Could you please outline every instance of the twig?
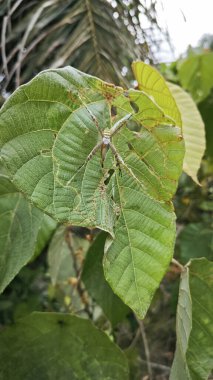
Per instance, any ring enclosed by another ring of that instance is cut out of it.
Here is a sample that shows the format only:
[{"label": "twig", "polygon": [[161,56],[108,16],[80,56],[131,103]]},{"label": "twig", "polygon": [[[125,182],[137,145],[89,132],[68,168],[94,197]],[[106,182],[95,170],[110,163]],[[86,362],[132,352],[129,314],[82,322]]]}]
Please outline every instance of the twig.
[{"label": "twig", "polygon": [[138,328],[134,337],[132,341],[128,347],[128,350],[134,348],[140,336],[141,336],[140,329]]},{"label": "twig", "polygon": [[5,74],[5,75],[7,79],[9,74],[7,65],[6,48],[6,32],[7,28],[8,16],[5,16],[3,19],[2,29],[1,38],[1,50],[2,54],[3,70]]},{"label": "twig", "polygon": [[178,269],[179,267],[182,273],[184,271],[184,267],[180,262],[173,258],[172,261],[172,263],[178,267]]},{"label": "twig", "polygon": [[86,291],[85,290],[83,286],[82,287],[81,278],[82,268],[79,269],[76,261],[76,257],[72,244],[72,233],[69,231],[67,231],[67,238],[66,240],[72,256],[73,260],[73,267],[75,271],[76,275],[76,288],[78,292],[82,302],[84,305],[84,309],[87,314],[88,314],[89,318],[92,318],[93,316],[93,315],[89,308],[89,304],[87,299],[85,296]]},{"label": "twig", "polygon": [[11,16],[19,6],[23,0],[20,0],[16,1],[16,2],[10,10],[8,14],[8,16]]},{"label": "twig", "polygon": [[21,69],[23,58],[24,55],[26,51],[25,48],[26,43],[31,31],[33,30],[33,28],[38,20],[40,16],[46,7],[48,7],[54,4],[54,0],[48,0],[42,4],[32,16],[25,32],[19,46],[20,46],[17,60],[16,73],[16,86],[17,88],[20,84],[20,79]]},{"label": "twig", "polygon": [[148,343],[144,326],[143,321],[139,320],[136,316],[136,319],[138,323],[141,335],[143,341],[145,354],[147,367],[149,378],[149,380],[152,380],[152,368],[150,362],[150,354],[149,347]]},{"label": "twig", "polygon": [[[161,371],[169,373],[171,369],[169,368],[171,367],[162,364],[149,361],[150,365],[152,368],[161,370]],[[128,348],[128,350],[134,348],[138,340],[141,335],[140,327],[139,327],[136,332],[135,336]],[[144,364],[147,364],[147,360],[144,359],[140,357],[139,356],[137,360]]]},{"label": "twig", "polygon": [[[150,362],[150,366],[153,368],[158,369],[162,371],[167,372],[169,373],[171,369],[171,368],[165,365],[160,364],[158,363]],[[138,360],[142,363],[146,364],[147,362],[147,361],[141,358],[138,358]]]}]

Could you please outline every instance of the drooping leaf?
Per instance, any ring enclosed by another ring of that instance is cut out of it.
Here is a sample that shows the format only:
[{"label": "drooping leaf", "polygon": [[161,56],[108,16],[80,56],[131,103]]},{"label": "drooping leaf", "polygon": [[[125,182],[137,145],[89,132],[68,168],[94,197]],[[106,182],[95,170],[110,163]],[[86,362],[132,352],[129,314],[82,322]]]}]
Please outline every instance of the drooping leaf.
[{"label": "drooping leaf", "polygon": [[[8,178],[2,175],[0,177],[0,291],[1,293],[19,271],[32,257],[36,249],[37,254],[45,245],[56,225],[56,222],[39,210],[30,204],[8,179]],[[43,229],[45,225],[45,232]]]},{"label": "drooping leaf", "polygon": [[[168,266],[172,255],[175,233],[175,218],[170,201],[176,189],[178,179],[181,172],[184,150],[180,127],[174,127],[174,121],[143,91],[130,90],[126,91],[80,72],[72,68],[44,71],[28,84],[23,86],[13,94],[3,107],[0,116],[1,150],[2,157],[15,184],[24,193],[40,208],[52,215],[59,221],[87,227],[97,227],[110,233],[113,240],[112,244],[107,246],[104,262],[106,277],[115,292],[140,316],[144,316],[154,293]],[[115,156],[110,148],[102,167],[100,149],[90,156],[93,149],[102,139],[100,131],[110,130],[115,123],[120,123],[125,119],[125,124],[110,138],[115,148]],[[147,281],[147,290],[143,285]]]},{"label": "drooping leaf", "polygon": [[211,89],[213,86],[213,53],[212,52],[208,53],[205,53],[197,55],[193,55],[187,58],[181,62],[178,66],[178,74],[182,87],[188,91],[189,91],[196,103],[198,103],[205,99],[209,94]]},{"label": "drooping leaf", "polygon": [[184,263],[189,262],[190,258],[194,258],[205,257],[210,260],[213,260],[213,243],[212,228],[207,225],[207,226],[203,223],[190,223],[181,231],[178,237],[180,248],[180,253],[181,259]]},{"label": "drooping leaf", "polygon": [[191,176],[194,181],[198,183],[197,175],[206,146],[205,133],[205,127],[203,121],[199,112],[194,102],[189,94],[187,93],[180,87],[171,83],[167,83],[174,98],[178,106],[181,113],[183,133],[185,144],[185,154],[183,166],[184,171],[190,176]]},{"label": "drooping leaf", "polygon": [[165,80],[161,74],[154,68],[140,61],[135,61],[137,62],[133,62],[132,67],[134,75],[138,83],[138,88],[143,91],[147,93],[154,98],[155,102],[161,107],[165,114],[169,116],[174,121],[175,125],[181,127],[182,123],[181,116],[180,112],[176,104],[176,102]]},{"label": "drooping leaf", "polygon": [[34,313],[29,316],[20,320],[14,325],[1,332],[0,361],[0,377],[10,380],[14,379],[19,380],[37,380],[38,378],[42,380],[66,379],[75,380],[106,380],[128,380],[128,371],[127,362],[124,355],[119,348],[112,343],[106,334],[94,327],[90,321],[66,314],[54,313]]},{"label": "drooping leaf", "polygon": [[82,280],[84,283],[88,292],[102,308],[105,314],[109,319],[114,326],[125,317],[129,311],[129,308],[125,306],[123,302],[115,295],[110,287],[106,281],[104,275],[102,262],[103,260],[104,248],[106,237],[106,233],[101,233],[96,239],[88,251],[87,254],[82,274]]},{"label": "drooping leaf", "polygon": [[170,380],[207,380],[209,374],[213,367],[213,353],[212,349],[213,335],[213,325],[212,321],[213,311],[212,297],[213,291],[213,263],[203,258],[192,260],[181,276],[177,314],[177,343],[175,356],[170,376]]}]

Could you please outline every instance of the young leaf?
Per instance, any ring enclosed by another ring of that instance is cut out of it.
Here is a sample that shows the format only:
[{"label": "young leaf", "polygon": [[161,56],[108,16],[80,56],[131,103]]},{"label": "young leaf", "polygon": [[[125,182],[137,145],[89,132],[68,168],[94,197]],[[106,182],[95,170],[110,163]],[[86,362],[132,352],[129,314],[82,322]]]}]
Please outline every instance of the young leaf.
[{"label": "young leaf", "polygon": [[162,109],[165,113],[167,115],[173,119],[174,123],[180,127],[182,124],[180,112],[178,108],[170,90],[168,87],[166,82],[162,75],[154,68],[140,61],[136,61],[138,62],[133,62],[132,67],[135,78],[137,80],[139,89],[145,92],[153,97],[156,102]]},{"label": "young leaf", "polygon": [[194,102],[189,94],[187,93],[180,87],[171,83],[167,83],[173,95],[181,113],[182,121],[183,134],[185,143],[185,154],[183,166],[184,171],[190,176],[191,176],[194,181],[198,183],[197,175],[206,146],[205,139],[205,127],[203,121],[199,112]]},{"label": "young leaf", "polygon": [[90,321],[66,314],[54,313],[34,313],[29,316],[19,320],[15,325],[7,328],[1,332],[0,361],[0,377],[9,380],[35,380],[39,379],[44,380],[60,379],[85,380],[102,380],[106,379],[113,380],[128,380],[128,370],[127,361],[121,350],[110,341],[106,334],[94,327]]},{"label": "young leaf", "polygon": [[[1,293],[4,289],[25,264],[31,259],[35,252],[40,253],[39,251],[44,247],[50,236],[56,226],[56,222],[39,210],[30,204],[8,179],[7,177],[1,175],[0,178],[0,256],[0,291]],[[44,226],[45,228],[45,236],[44,233]]]},{"label": "young leaf", "polygon": [[130,310],[124,304],[114,293],[106,281],[104,275],[102,263],[103,259],[104,248],[106,237],[106,233],[101,233],[96,239],[88,251],[87,254],[82,274],[82,280],[84,283],[88,292],[96,301],[102,308],[105,314],[112,324],[114,326],[125,317]]},{"label": "young leaf", "polygon": [[[170,201],[177,187],[177,181],[181,172],[184,150],[180,127],[174,127],[174,122],[152,98],[142,91],[130,90],[126,91],[69,67],[63,69],[43,71],[28,84],[19,88],[3,106],[0,117],[1,145],[1,154],[15,184],[40,208],[54,216],[59,221],[87,227],[97,227],[110,233],[114,243],[107,247],[104,261],[105,275],[114,290],[140,317],[144,316],[154,293],[167,268],[172,255],[175,232],[175,218]],[[104,138],[111,144],[106,155],[100,148]]]},{"label": "young leaf", "polygon": [[197,55],[193,55],[182,61],[178,66],[178,75],[180,79],[181,84],[185,89],[189,91],[196,103],[198,103],[203,100],[209,95],[210,91],[213,86],[213,52],[206,53]]},{"label": "young leaf", "polygon": [[177,312],[177,343],[175,356],[171,371],[170,380],[206,380],[213,367],[213,354],[212,350],[213,334],[212,322],[213,310],[212,298],[213,290],[213,263],[203,258],[192,260],[189,265],[182,274],[181,279]]}]

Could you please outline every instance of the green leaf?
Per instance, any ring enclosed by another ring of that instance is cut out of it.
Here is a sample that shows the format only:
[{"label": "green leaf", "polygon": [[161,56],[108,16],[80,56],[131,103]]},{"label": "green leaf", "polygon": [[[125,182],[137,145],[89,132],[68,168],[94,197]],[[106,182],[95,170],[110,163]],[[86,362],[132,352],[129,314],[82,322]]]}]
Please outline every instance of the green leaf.
[{"label": "green leaf", "polygon": [[213,161],[213,148],[212,150],[213,144],[213,130],[212,126],[213,114],[213,106],[212,108],[213,100],[213,89],[210,94],[206,99],[201,102],[200,102],[198,106],[204,122],[205,123],[206,139],[206,155],[208,155]]},{"label": "green leaf", "polygon": [[186,90],[190,92],[192,96],[196,103],[200,102],[206,98],[209,94],[211,89],[213,86],[213,53],[211,52],[197,55],[193,55],[186,59],[178,65],[178,73],[181,84]]},{"label": "green leaf", "polygon": [[203,258],[192,260],[189,265],[182,274],[179,293],[179,297],[177,313],[177,343],[174,361],[171,370],[170,380],[206,380],[213,367],[213,354],[212,350],[213,334],[213,325],[212,321],[213,311],[212,297],[213,291],[213,263]]},{"label": "green leaf", "polygon": [[202,223],[190,223],[181,231],[178,237],[180,248],[180,252],[181,258],[184,263],[188,262],[190,258],[194,258],[205,257],[210,260],[213,260],[213,243],[212,230],[211,226],[206,225]]},{"label": "green leaf", "polygon": [[[70,250],[71,248],[74,256],[77,253],[81,254],[81,260],[83,260],[84,254],[87,250],[89,246],[89,242],[85,239],[79,237],[75,235],[70,232],[68,237],[67,228],[63,226],[59,226],[54,235],[50,244],[48,251],[48,259],[49,271],[53,285],[55,285],[68,280],[70,276],[75,278],[76,274],[73,264],[73,257]],[[68,238],[70,241],[70,248],[68,245]]]},{"label": "green leaf", "polygon": [[[63,69],[43,71],[28,84],[23,86],[13,94],[3,107],[0,115],[1,153],[13,181],[22,192],[37,206],[61,222],[88,227],[97,227],[110,233],[112,240],[107,246],[104,261],[104,269],[105,275],[113,289],[140,317],[144,317],[153,295],[167,268],[172,257],[175,234],[175,218],[170,201],[176,190],[178,178],[181,172],[184,150],[180,127],[174,127],[174,122],[152,98],[142,91],[130,90],[126,91],[69,67]],[[108,134],[121,125],[111,139],[115,150],[109,149],[103,162],[100,148],[95,154],[89,155],[102,139],[100,131]]]},{"label": "green leaf", "polygon": [[181,115],[171,92],[165,80],[161,74],[154,68],[140,61],[136,62],[133,62],[132,67],[134,75],[138,83],[139,89],[145,92],[153,97],[155,101],[162,109],[165,113],[167,115],[174,121],[175,125],[181,127],[182,123],[181,119]]},{"label": "green leaf", "polygon": [[[55,222],[48,216],[31,205],[15,187],[6,176],[1,175],[0,178],[0,234],[0,291],[1,293],[19,271],[32,258],[36,247],[37,254],[43,247],[49,238],[52,231],[55,226]],[[43,227],[49,228],[45,232],[45,237]]]},{"label": "green leaf", "polygon": [[128,380],[128,371],[127,362],[124,355],[119,348],[114,345],[104,333],[93,326],[90,321],[66,314],[54,313],[34,313],[29,316],[20,320],[14,325],[1,332],[0,363],[0,377],[10,380],[14,379],[19,380],[57,380],[67,379],[74,380],[121,380]]},{"label": "green leaf", "polygon": [[84,265],[82,275],[82,280],[84,283],[88,292],[102,308],[105,314],[112,324],[114,326],[124,318],[130,310],[121,301],[114,293],[106,281],[104,275],[102,263],[103,258],[104,248],[106,237],[106,233],[101,233],[96,239],[88,251]]},{"label": "green leaf", "polygon": [[206,148],[205,135],[205,127],[203,121],[199,112],[193,100],[189,94],[188,94],[180,87],[171,83],[167,83],[178,106],[181,113],[182,121],[183,134],[185,143],[185,154],[183,166],[183,170],[198,184],[197,173],[200,167],[201,161]]}]

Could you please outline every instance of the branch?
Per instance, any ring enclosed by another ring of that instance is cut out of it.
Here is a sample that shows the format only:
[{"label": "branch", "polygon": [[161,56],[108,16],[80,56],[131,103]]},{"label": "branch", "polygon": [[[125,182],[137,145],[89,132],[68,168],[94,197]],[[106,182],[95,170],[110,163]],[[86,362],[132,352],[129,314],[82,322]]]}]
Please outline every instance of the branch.
[{"label": "branch", "polygon": [[3,19],[2,29],[1,40],[1,48],[2,54],[3,70],[5,74],[5,75],[7,79],[9,75],[8,70],[7,64],[6,49],[6,33],[8,20],[8,16],[5,16]]},{"label": "branch", "polygon": [[[150,366],[155,369],[158,369],[162,371],[167,372],[169,373],[171,369],[171,368],[165,365],[159,364],[160,363],[150,362]],[[145,363],[143,364],[147,363],[147,361],[141,358],[137,359],[142,363]]]},{"label": "branch", "polygon": [[89,307],[89,303],[85,294],[86,292],[83,286],[82,285],[81,278],[82,268],[78,268],[78,265],[76,259],[76,255],[73,248],[72,243],[72,234],[68,229],[67,233],[67,237],[66,240],[72,256],[73,262],[73,267],[75,271],[76,275],[76,281],[75,285],[81,299],[82,303],[83,303],[85,312],[88,314],[89,318],[92,318],[93,315]]}]

